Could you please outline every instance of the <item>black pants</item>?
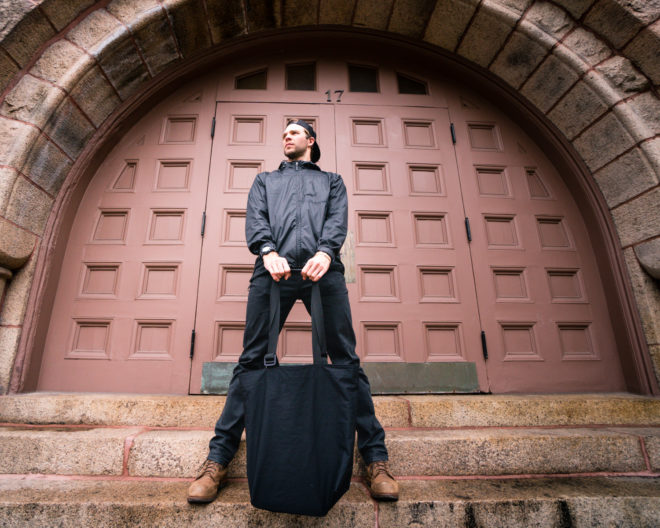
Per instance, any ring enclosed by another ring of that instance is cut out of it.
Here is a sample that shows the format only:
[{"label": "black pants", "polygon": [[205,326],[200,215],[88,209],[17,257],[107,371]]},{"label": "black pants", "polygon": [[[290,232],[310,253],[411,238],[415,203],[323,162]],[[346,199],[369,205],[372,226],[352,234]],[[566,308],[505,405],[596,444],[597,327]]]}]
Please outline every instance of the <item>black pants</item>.
[{"label": "black pants", "polygon": [[[258,266],[252,276],[248,298],[243,347],[243,351],[234,370],[223,411],[215,427],[215,435],[210,442],[208,458],[224,465],[229,463],[237,451],[244,426],[244,411],[241,400],[235,396],[237,376],[246,370],[264,368],[263,360],[267,351],[269,324],[270,289],[272,278],[262,266]],[[355,335],[353,329],[348,294],[343,275],[340,271],[329,270],[319,281],[323,307],[328,354],[334,364],[359,364],[359,359],[355,352]],[[375,415],[368,379],[364,371],[360,368],[357,420],[358,448],[366,464],[381,460],[388,460],[388,455],[384,442],[385,434]],[[309,313],[312,281],[302,279],[300,273],[294,273],[288,280],[280,279],[281,304],[280,331],[296,300],[301,299]]]}]

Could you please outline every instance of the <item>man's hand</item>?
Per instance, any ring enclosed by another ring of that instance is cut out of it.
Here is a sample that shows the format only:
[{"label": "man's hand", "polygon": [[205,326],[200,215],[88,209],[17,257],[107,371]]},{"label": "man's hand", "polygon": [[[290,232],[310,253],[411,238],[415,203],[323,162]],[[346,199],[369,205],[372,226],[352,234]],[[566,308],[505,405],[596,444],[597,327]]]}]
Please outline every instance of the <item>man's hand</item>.
[{"label": "man's hand", "polygon": [[301,275],[304,280],[309,278],[314,282],[318,281],[328,270],[331,262],[331,257],[326,253],[322,251],[318,251],[311,259],[309,259],[301,271]]},{"label": "man's hand", "polygon": [[274,251],[273,251],[263,256],[264,266],[274,279],[277,283],[283,276],[286,281],[291,275],[290,267],[287,260]]}]

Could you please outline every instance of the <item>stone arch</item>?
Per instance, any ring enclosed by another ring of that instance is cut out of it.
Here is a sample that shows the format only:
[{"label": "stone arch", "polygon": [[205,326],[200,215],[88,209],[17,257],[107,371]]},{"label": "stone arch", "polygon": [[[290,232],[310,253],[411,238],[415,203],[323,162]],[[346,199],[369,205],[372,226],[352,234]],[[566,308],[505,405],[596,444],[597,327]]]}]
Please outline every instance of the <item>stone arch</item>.
[{"label": "stone arch", "polygon": [[[660,9],[657,2],[625,2],[614,0],[556,1],[510,0],[455,0],[451,2],[389,0],[384,9],[364,0],[289,2],[250,3],[245,0],[150,0],[80,1],[46,0],[9,8],[9,22],[0,42],[0,248],[1,265],[17,271],[8,285],[0,321],[0,387],[6,392],[22,333],[38,316],[40,285],[46,281],[58,216],[54,214],[71,200],[72,175],[91,160],[109,132],[120,125],[122,115],[150,95],[149,90],[224,47],[279,30],[330,26],[378,31],[453,54],[455,59],[482,69],[515,94],[560,137],[593,176],[594,189],[600,189],[604,217],[614,223],[643,325],[645,341],[660,368],[660,322],[654,311],[660,297],[657,284],[643,272],[635,253],[643,255],[657,246],[660,231],[658,227],[660,156],[660,102],[657,98]],[[25,356],[18,356],[11,390],[20,390],[25,372]],[[22,335],[23,352],[30,337]],[[633,313],[631,323],[635,327],[637,314]]]}]

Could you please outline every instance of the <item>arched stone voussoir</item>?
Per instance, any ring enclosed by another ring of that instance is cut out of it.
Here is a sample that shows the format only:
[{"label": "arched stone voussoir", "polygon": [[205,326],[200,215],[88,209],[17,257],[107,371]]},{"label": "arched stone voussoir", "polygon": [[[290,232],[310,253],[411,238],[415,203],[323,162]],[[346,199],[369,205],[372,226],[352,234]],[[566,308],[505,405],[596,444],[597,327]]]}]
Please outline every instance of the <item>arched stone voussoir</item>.
[{"label": "arched stone voussoir", "polygon": [[30,71],[31,75],[50,81],[69,93],[78,82],[80,77],[96,63],[95,59],[71,42],[65,39],[61,39],[56,41],[47,48],[46,48]]},{"label": "arched stone voussoir", "polygon": [[34,142],[40,134],[37,128],[22,122],[0,116],[0,165],[12,167],[18,170],[22,168]]},{"label": "arched stone voussoir", "polygon": [[458,0],[454,2],[437,2],[434,10],[430,16],[423,39],[430,44],[438,46],[448,51],[453,52],[458,45],[460,39],[473,16],[479,3],[479,0]]},{"label": "arched stone voussoir", "polygon": [[[211,45],[211,36],[207,18],[203,9],[197,4],[193,3],[188,0],[162,0],[162,4],[167,13],[173,28],[179,51],[187,58],[210,47]],[[259,6],[264,5],[259,2]]]},{"label": "arched stone voussoir", "polygon": [[0,106],[0,115],[19,121],[29,123],[42,130],[45,126],[54,111],[66,96],[64,90],[55,86],[50,83],[27,74],[23,76],[13,89],[7,94]]}]

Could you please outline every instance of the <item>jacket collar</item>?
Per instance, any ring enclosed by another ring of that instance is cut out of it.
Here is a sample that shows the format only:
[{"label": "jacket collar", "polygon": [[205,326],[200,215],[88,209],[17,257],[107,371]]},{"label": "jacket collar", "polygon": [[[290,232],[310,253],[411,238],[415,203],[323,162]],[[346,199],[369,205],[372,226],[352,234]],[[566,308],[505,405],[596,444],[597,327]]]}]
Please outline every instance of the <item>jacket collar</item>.
[{"label": "jacket collar", "polygon": [[308,169],[321,171],[320,167],[314,163],[310,161],[289,161],[285,160],[281,162],[278,168],[280,172],[286,168],[291,168],[295,170],[297,168],[298,170],[303,169]]}]

